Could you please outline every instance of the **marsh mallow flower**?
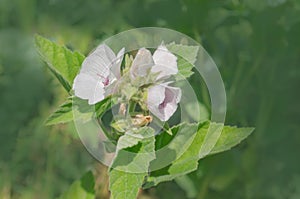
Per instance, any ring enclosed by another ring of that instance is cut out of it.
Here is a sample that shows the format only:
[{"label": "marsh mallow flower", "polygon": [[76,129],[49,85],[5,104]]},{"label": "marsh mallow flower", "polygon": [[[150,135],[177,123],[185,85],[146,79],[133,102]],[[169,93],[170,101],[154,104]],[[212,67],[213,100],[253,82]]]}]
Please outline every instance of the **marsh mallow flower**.
[{"label": "marsh mallow flower", "polygon": [[168,50],[164,45],[160,45],[154,53],[153,55],[153,59],[155,64],[151,69],[152,74],[153,73],[158,73],[159,71],[159,76],[158,74],[157,79],[164,79],[168,78],[172,75],[174,75],[178,73],[177,61],[177,57]]},{"label": "marsh mallow flower", "polygon": [[120,70],[120,66],[123,58],[124,52],[124,48],[120,50],[116,57],[115,53],[106,45],[101,43],[90,55],[89,54],[83,62],[80,72],[74,80],[73,87],[76,96],[83,99],[87,99],[90,105],[94,104],[104,99],[107,95],[111,94],[112,90],[111,86],[121,75]]},{"label": "marsh mallow flower", "polygon": [[154,64],[154,60],[153,59],[150,51],[144,48],[140,48],[142,49],[139,49],[132,63],[130,70],[130,74],[133,79],[137,77],[144,77],[148,75],[151,68]]},{"label": "marsh mallow flower", "polygon": [[152,56],[150,51],[144,48],[139,49],[134,60],[130,69],[130,73],[132,80],[138,77],[142,78],[153,74],[157,74],[156,78],[157,84],[148,88],[147,105],[150,112],[157,117],[162,121],[167,121],[175,112],[178,106],[178,104],[181,98],[181,92],[180,88],[172,87],[168,85],[170,83],[158,83],[178,73],[177,61],[177,57],[168,50],[165,45],[161,44],[155,51]]},{"label": "marsh mallow flower", "polygon": [[167,121],[175,112],[176,111],[181,98],[181,90],[180,88],[172,87],[168,85],[170,83],[164,83],[156,85],[155,85],[149,88],[148,92],[147,101],[148,110],[162,121]]},{"label": "marsh mallow flower", "polygon": [[130,69],[130,72],[131,78],[142,77],[149,75],[149,73],[158,73],[156,80],[160,80],[169,78],[170,76],[178,73],[177,62],[177,57],[173,54],[162,44],[156,50],[152,56],[150,51],[144,48],[139,49],[134,60],[133,59],[132,65]]}]

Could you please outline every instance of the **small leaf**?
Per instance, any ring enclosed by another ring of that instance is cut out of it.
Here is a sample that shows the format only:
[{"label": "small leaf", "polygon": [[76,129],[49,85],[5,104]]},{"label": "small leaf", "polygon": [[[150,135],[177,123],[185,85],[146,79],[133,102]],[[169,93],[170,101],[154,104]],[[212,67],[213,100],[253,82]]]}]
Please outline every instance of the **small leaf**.
[{"label": "small leaf", "polygon": [[65,123],[69,122],[73,120],[72,105],[72,99],[69,98],[66,102],[59,106],[59,108],[53,113],[48,117],[45,123],[47,124],[45,125],[52,125],[56,124]]},{"label": "small leaf", "polygon": [[87,121],[91,119],[93,117],[95,109],[93,106],[89,106],[85,100],[80,99],[76,97],[69,97],[65,103],[64,103],[53,113],[50,116],[46,121],[46,125],[51,125],[65,123],[73,121],[74,119],[78,120]]},{"label": "small leaf", "polygon": [[94,117],[101,117],[105,112],[111,108],[112,104],[114,104],[116,101],[109,96],[96,104],[94,105],[96,106],[91,106],[86,102],[88,101],[75,97],[69,97],[66,102],[61,105],[55,112],[50,115],[46,121],[46,125],[51,125],[65,123],[73,121],[74,119],[78,120],[82,120],[84,122],[89,120],[93,118]]},{"label": "small leaf", "polygon": [[42,57],[44,61],[48,64],[49,68],[54,74],[67,91],[70,91],[73,83],[73,81],[80,69],[82,63],[85,57],[81,54],[77,52],[73,52],[66,48],[67,47],[60,46],[53,42],[36,34],[35,39],[35,43],[39,53]]},{"label": "small leaf", "polygon": [[196,60],[199,49],[199,47],[197,46],[191,46],[179,44],[171,43],[167,45],[168,50],[169,50],[176,55],[178,59],[177,62],[179,72],[178,73],[175,77],[176,80],[181,80],[189,77],[193,74],[192,70],[194,66],[194,64]]},{"label": "small leaf", "polygon": [[114,121],[109,125],[113,128],[119,132],[123,133],[130,127],[130,123],[129,123],[128,119],[121,119]]},{"label": "small leaf", "polygon": [[117,104],[117,98],[116,98],[112,96],[109,96],[107,97],[101,101],[96,104],[95,105],[94,109],[95,113],[95,115],[97,118],[101,118],[105,112],[106,112],[110,109],[115,105]]},{"label": "small leaf", "polygon": [[254,128],[240,128],[228,126],[224,126],[220,137],[216,144],[210,153],[210,155],[222,152],[230,149],[241,142],[243,140],[247,138],[254,130]]},{"label": "small leaf", "polygon": [[74,182],[66,192],[57,199],[94,199],[95,197],[95,193],[94,188],[95,184],[94,179],[92,172],[88,172],[79,180]]},{"label": "small leaf", "polygon": [[182,57],[186,60],[192,64],[194,64],[196,60],[199,49],[199,46],[195,46],[179,44],[175,44],[174,42],[167,45],[168,50],[169,50],[173,53]]},{"label": "small leaf", "polygon": [[127,133],[120,138],[117,145],[117,152],[114,160],[109,172],[110,180],[110,186],[111,194],[113,199],[136,199],[138,192],[144,181],[144,178],[147,176],[148,172],[149,163],[155,158],[154,145],[155,140],[154,137],[154,129],[147,127],[142,127],[136,132]]},{"label": "small leaf", "polygon": [[120,137],[118,142],[117,149],[118,151],[124,149],[137,145],[139,141],[143,140],[145,137],[145,139],[150,137],[154,135],[153,133],[153,129],[148,127],[142,127],[135,131],[130,131],[126,132],[123,136]]}]

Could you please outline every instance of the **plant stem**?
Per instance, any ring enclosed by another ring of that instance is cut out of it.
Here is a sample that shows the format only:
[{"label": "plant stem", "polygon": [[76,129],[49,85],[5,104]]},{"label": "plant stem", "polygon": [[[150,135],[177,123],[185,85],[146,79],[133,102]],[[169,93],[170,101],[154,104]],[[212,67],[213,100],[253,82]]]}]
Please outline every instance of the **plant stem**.
[{"label": "plant stem", "polygon": [[129,101],[128,108],[128,115],[131,115],[129,114],[135,111],[136,103],[135,101]]},{"label": "plant stem", "polygon": [[98,120],[98,123],[100,127],[102,130],[102,131],[109,140],[112,140],[114,138],[110,135],[112,134],[108,132],[106,128],[101,119],[101,116]]}]

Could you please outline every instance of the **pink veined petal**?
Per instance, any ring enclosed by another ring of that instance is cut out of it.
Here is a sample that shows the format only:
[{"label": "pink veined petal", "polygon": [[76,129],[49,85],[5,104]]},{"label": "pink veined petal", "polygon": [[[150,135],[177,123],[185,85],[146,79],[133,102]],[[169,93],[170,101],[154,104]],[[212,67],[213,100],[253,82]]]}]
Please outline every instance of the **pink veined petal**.
[{"label": "pink veined petal", "polygon": [[88,74],[82,73],[80,73],[80,74],[76,76],[75,81],[74,79],[73,89],[75,92],[75,96],[76,96],[83,99],[87,99],[89,104],[91,105],[96,103],[104,99],[104,85],[99,81],[93,77]]},{"label": "pink veined petal", "polygon": [[104,79],[108,77],[110,73],[110,67],[112,64],[115,59],[116,61],[116,57],[114,53],[107,45],[103,44],[101,44],[89,55],[85,59],[82,64],[81,72],[89,74],[94,77],[96,78],[100,78]]},{"label": "pink veined petal", "polygon": [[179,101],[180,101],[181,95],[181,89],[179,88],[167,86],[165,90],[165,96],[166,96],[164,101],[162,105],[164,105],[161,110],[162,111],[164,112],[164,121],[166,121],[174,114],[177,109]]},{"label": "pink veined petal", "polygon": [[168,50],[164,45],[160,45],[154,53],[153,55],[153,59],[155,64],[151,69],[151,72],[155,73],[160,72],[157,78],[158,79],[162,79],[170,77],[170,76],[178,73],[177,61],[177,57]]},{"label": "pink veined petal", "polygon": [[159,105],[164,101],[165,95],[165,86],[161,85],[157,85],[150,87],[148,91],[147,102],[148,109],[157,117],[161,120],[163,121],[164,116],[162,112],[158,109]]},{"label": "pink veined petal", "polygon": [[177,110],[178,104],[181,98],[181,89],[179,88],[173,87],[166,85],[169,83],[163,83],[165,84],[156,85],[152,87],[149,88],[147,102],[148,108],[152,114],[153,114],[157,117],[162,121],[167,121],[175,112]]},{"label": "pink veined petal", "polygon": [[175,82],[171,81],[167,81],[169,82],[164,82],[159,85],[161,85],[168,89],[172,91],[172,93],[174,93],[176,103],[179,103],[181,99],[182,93],[181,89],[177,87],[173,87],[168,85]]},{"label": "pink veined petal", "polygon": [[165,87],[162,85],[156,85],[151,87],[150,87],[148,91],[148,103],[152,104],[156,106],[157,106],[162,103],[165,98]]},{"label": "pink veined petal", "polygon": [[121,75],[120,71],[121,69],[121,64],[124,56],[125,50],[125,48],[122,48],[118,53],[116,57],[115,57],[113,61],[112,59],[111,68],[111,72],[109,78],[112,83],[114,79],[120,79]]},{"label": "pink veined petal", "polygon": [[177,103],[168,103],[165,108],[164,111],[164,117],[162,121],[166,121],[169,120],[172,115],[176,112],[178,105]]},{"label": "pink veined petal", "polygon": [[168,86],[165,88],[171,91],[169,92],[172,92],[173,97],[172,101],[173,100],[177,103],[179,103],[181,99],[182,93],[181,89],[177,87],[174,87]]},{"label": "pink veined petal", "polygon": [[118,78],[120,78],[120,66],[123,58],[124,52],[124,48],[120,50],[117,57],[111,49],[105,44],[101,44],[83,61],[82,67],[79,73],[74,80],[73,88],[75,92],[75,95],[83,99],[88,99],[88,104],[94,104],[102,100],[106,96],[112,93],[113,89],[113,82]]},{"label": "pink veined petal", "polygon": [[150,51],[144,48],[141,48],[136,55],[135,59],[134,59],[131,67],[130,70],[131,77],[134,78],[139,77],[137,76],[143,77],[147,75],[150,69],[154,64],[154,62]]}]

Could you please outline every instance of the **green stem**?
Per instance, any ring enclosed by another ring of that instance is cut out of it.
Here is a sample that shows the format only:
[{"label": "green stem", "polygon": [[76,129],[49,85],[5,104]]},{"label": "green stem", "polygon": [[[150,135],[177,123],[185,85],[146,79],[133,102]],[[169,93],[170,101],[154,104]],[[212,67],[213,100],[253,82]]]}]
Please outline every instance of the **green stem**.
[{"label": "green stem", "polygon": [[128,115],[131,115],[129,114],[135,111],[136,103],[135,101],[129,101],[128,108]]},{"label": "green stem", "polygon": [[98,125],[99,123],[100,127],[105,135],[109,140],[113,140],[113,138],[110,132],[108,132],[106,128],[101,119],[101,115],[98,120]]},{"label": "green stem", "polygon": [[168,134],[172,134],[171,130],[170,132],[170,127],[168,123],[168,122],[163,123],[163,122],[160,121],[157,117],[153,116],[153,122],[159,126],[161,126],[164,131],[168,132]]}]

